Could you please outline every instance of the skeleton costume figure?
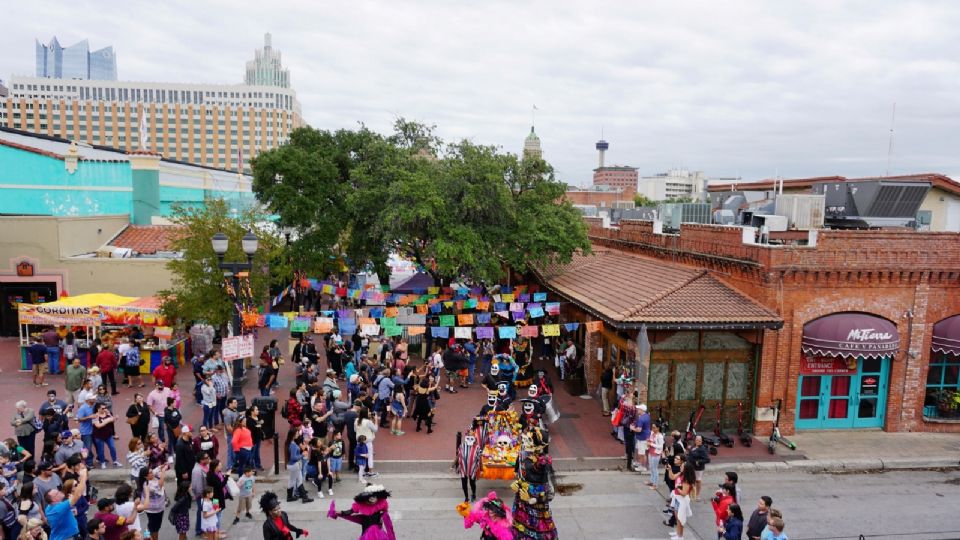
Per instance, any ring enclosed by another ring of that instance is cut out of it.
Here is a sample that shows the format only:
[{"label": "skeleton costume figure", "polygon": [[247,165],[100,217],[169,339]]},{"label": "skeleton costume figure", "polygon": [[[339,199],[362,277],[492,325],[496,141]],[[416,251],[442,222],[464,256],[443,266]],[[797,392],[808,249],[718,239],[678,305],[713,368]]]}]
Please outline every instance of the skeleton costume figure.
[{"label": "skeleton costume figure", "polygon": [[542,384],[536,384],[536,382],[544,382],[542,378],[538,378],[528,389],[528,397],[537,400],[541,406],[542,421],[544,427],[554,422],[559,418],[559,414],[553,403],[553,396],[549,386]]},{"label": "skeleton costume figure", "polygon": [[500,368],[498,360],[492,360],[489,373],[484,376],[482,383],[487,389],[488,391],[492,390],[496,390],[498,382],[500,381]]},{"label": "skeleton costume figure", "polygon": [[361,525],[363,531],[357,540],[396,540],[388,505],[387,498],[391,496],[384,486],[371,484],[366,486],[362,492],[355,496],[351,509],[337,512],[335,506],[335,501],[331,501],[327,514],[329,519],[344,519]]},{"label": "skeleton costume figure", "polygon": [[[476,501],[476,480],[480,472],[481,467],[482,445],[475,425],[462,436],[458,433],[456,465],[457,471],[460,476],[462,488],[464,495],[464,502],[471,501]],[[468,483],[470,488],[470,493],[468,499]]]},{"label": "skeleton costume figure", "polygon": [[521,400],[521,412],[519,420],[523,430],[528,430],[534,428],[543,428],[542,420],[543,406],[539,400],[530,398],[525,398]]},{"label": "skeleton costume figure", "polygon": [[558,535],[549,504],[553,497],[553,491],[548,479],[552,468],[552,461],[545,451],[547,440],[547,433],[537,427],[524,432],[522,436],[523,446],[523,458],[518,461],[517,480],[510,486],[516,493],[513,507],[515,538],[534,540],[557,540]]},{"label": "skeleton costume figure", "polygon": [[467,502],[458,506],[458,510],[464,518],[464,526],[467,530],[477,523],[481,528],[481,540],[513,540],[512,515],[510,509],[506,508],[504,502],[498,498],[495,491],[490,491],[488,495],[471,506]]},{"label": "skeleton costume figure", "polygon": [[486,403],[482,407],[478,415],[480,417],[486,417],[489,412],[506,410],[510,405],[504,406],[500,399],[500,393],[496,390],[488,391]]},{"label": "skeleton costume figure", "polygon": [[[518,367],[514,360],[511,356],[504,354],[495,355],[493,362],[498,366],[498,373],[496,379],[498,388],[502,383],[507,383],[507,393],[510,395],[511,399],[515,399],[515,394],[514,383],[517,377]],[[491,366],[491,373],[493,371]]]}]

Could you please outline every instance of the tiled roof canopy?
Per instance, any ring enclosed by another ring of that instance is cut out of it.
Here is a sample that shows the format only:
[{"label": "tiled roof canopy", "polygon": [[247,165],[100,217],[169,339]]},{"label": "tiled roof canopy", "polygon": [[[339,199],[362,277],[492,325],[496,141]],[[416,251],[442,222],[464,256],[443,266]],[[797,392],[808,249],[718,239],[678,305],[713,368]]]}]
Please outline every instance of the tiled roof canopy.
[{"label": "tiled roof canopy", "polygon": [[183,228],[179,226],[169,225],[129,225],[116,237],[108,245],[120,248],[128,248],[141,254],[154,254],[158,251],[171,251],[173,241]]},{"label": "tiled roof canopy", "polygon": [[672,328],[692,326],[707,328],[738,327],[777,328],[783,323],[776,314],[753,300],[721,282],[704,271],[606,248],[595,246],[591,255],[576,254],[568,265],[552,265],[539,269],[538,274],[547,287],[617,327],[639,327],[642,323],[652,327]]}]

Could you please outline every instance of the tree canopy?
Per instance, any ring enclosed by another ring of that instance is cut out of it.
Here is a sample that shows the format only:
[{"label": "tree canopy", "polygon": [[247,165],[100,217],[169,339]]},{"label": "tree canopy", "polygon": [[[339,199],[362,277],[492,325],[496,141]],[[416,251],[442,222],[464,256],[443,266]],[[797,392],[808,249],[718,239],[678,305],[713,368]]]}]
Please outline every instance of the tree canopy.
[{"label": "tree canopy", "polygon": [[447,144],[435,135],[433,127],[400,119],[387,137],[364,128],[331,132],[304,127],[294,131],[288,144],[263,153],[252,161],[254,193],[279,218],[281,225],[295,228],[294,259],[307,272],[328,271],[331,258],[346,257],[355,269],[370,265],[383,276],[390,252],[411,259],[440,279],[468,278],[491,281],[499,280],[507,267],[523,272],[539,262],[568,261],[576,250],[589,250],[588,231],[579,213],[563,197],[565,186],[555,180],[552,167],[541,158],[524,158],[465,140]]},{"label": "tree canopy", "polygon": [[228,236],[229,244],[224,260],[228,262],[248,260],[242,250],[241,239],[248,232],[252,232],[258,237],[259,245],[253,259],[253,269],[250,273],[250,287],[254,299],[265,298],[273,276],[289,281],[290,269],[283,256],[283,245],[264,214],[256,210],[246,210],[234,213],[224,199],[210,199],[202,206],[175,205],[171,222],[183,226],[184,234],[176,235],[171,249],[183,253],[182,258],[169,260],[167,267],[173,276],[171,289],[159,291],[163,311],[170,317],[193,321],[203,321],[215,326],[221,326],[231,320],[235,307],[224,290],[224,274],[218,267],[218,260],[210,242],[214,234],[221,231]]}]

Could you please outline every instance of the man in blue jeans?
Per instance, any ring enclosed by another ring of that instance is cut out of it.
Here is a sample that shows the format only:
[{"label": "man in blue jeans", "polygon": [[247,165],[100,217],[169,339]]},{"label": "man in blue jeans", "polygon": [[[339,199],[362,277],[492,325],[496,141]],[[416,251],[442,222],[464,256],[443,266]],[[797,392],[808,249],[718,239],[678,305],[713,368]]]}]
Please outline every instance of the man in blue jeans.
[{"label": "man in blue jeans", "polygon": [[51,374],[55,375],[59,374],[59,361],[60,357],[59,336],[53,327],[49,327],[42,335],[43,344],[47,347],[47,353],[48,367]]},{"label": "man in blue jeans", "polygon": [[87,467],[92,469],[94,460],[93,425],[93,420],[95,416],[94,407],[96,400],[96,394],[88,392],[83,395],[84,404],[80,406],[76,414],[79,424],[79,428],[82,444],[87,451],[87,455],[85,461]]},{"label": "man in blue jeans", "polygon": [[474,374],[477,356],[477,346],[472,340],[468,340],[464,345],[464,349],[468,356],[469,371],[468,372],[468,384],[474,384]]}]

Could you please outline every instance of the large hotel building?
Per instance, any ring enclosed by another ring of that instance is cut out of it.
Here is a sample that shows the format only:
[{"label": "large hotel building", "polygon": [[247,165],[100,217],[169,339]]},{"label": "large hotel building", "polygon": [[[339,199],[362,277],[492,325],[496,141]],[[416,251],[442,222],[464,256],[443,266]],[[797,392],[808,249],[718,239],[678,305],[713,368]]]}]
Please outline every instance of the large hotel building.
[{"label": "large hotel building", "polygon": [[[259,73],[254,85],[220,85],[65,79],[13,76],[9,82],[9,95],[0,102],[0,125],[12,128],[131,151],[143,147],[161,153],[164,157],[216,168],[239,170],[249,171],[249,160],[261,152],[278,146],[287,140],[291,131],[302,125],[301,108],[294,90],[289,88],[289,73],[280,66],[278,50],[273,52],[268,34],[263,48],[248,65],[248,72]],[[143,146],[139,138],[141,122],[145,124],[147,136]],[[249,65],[263,63],[259,68]]]}]

